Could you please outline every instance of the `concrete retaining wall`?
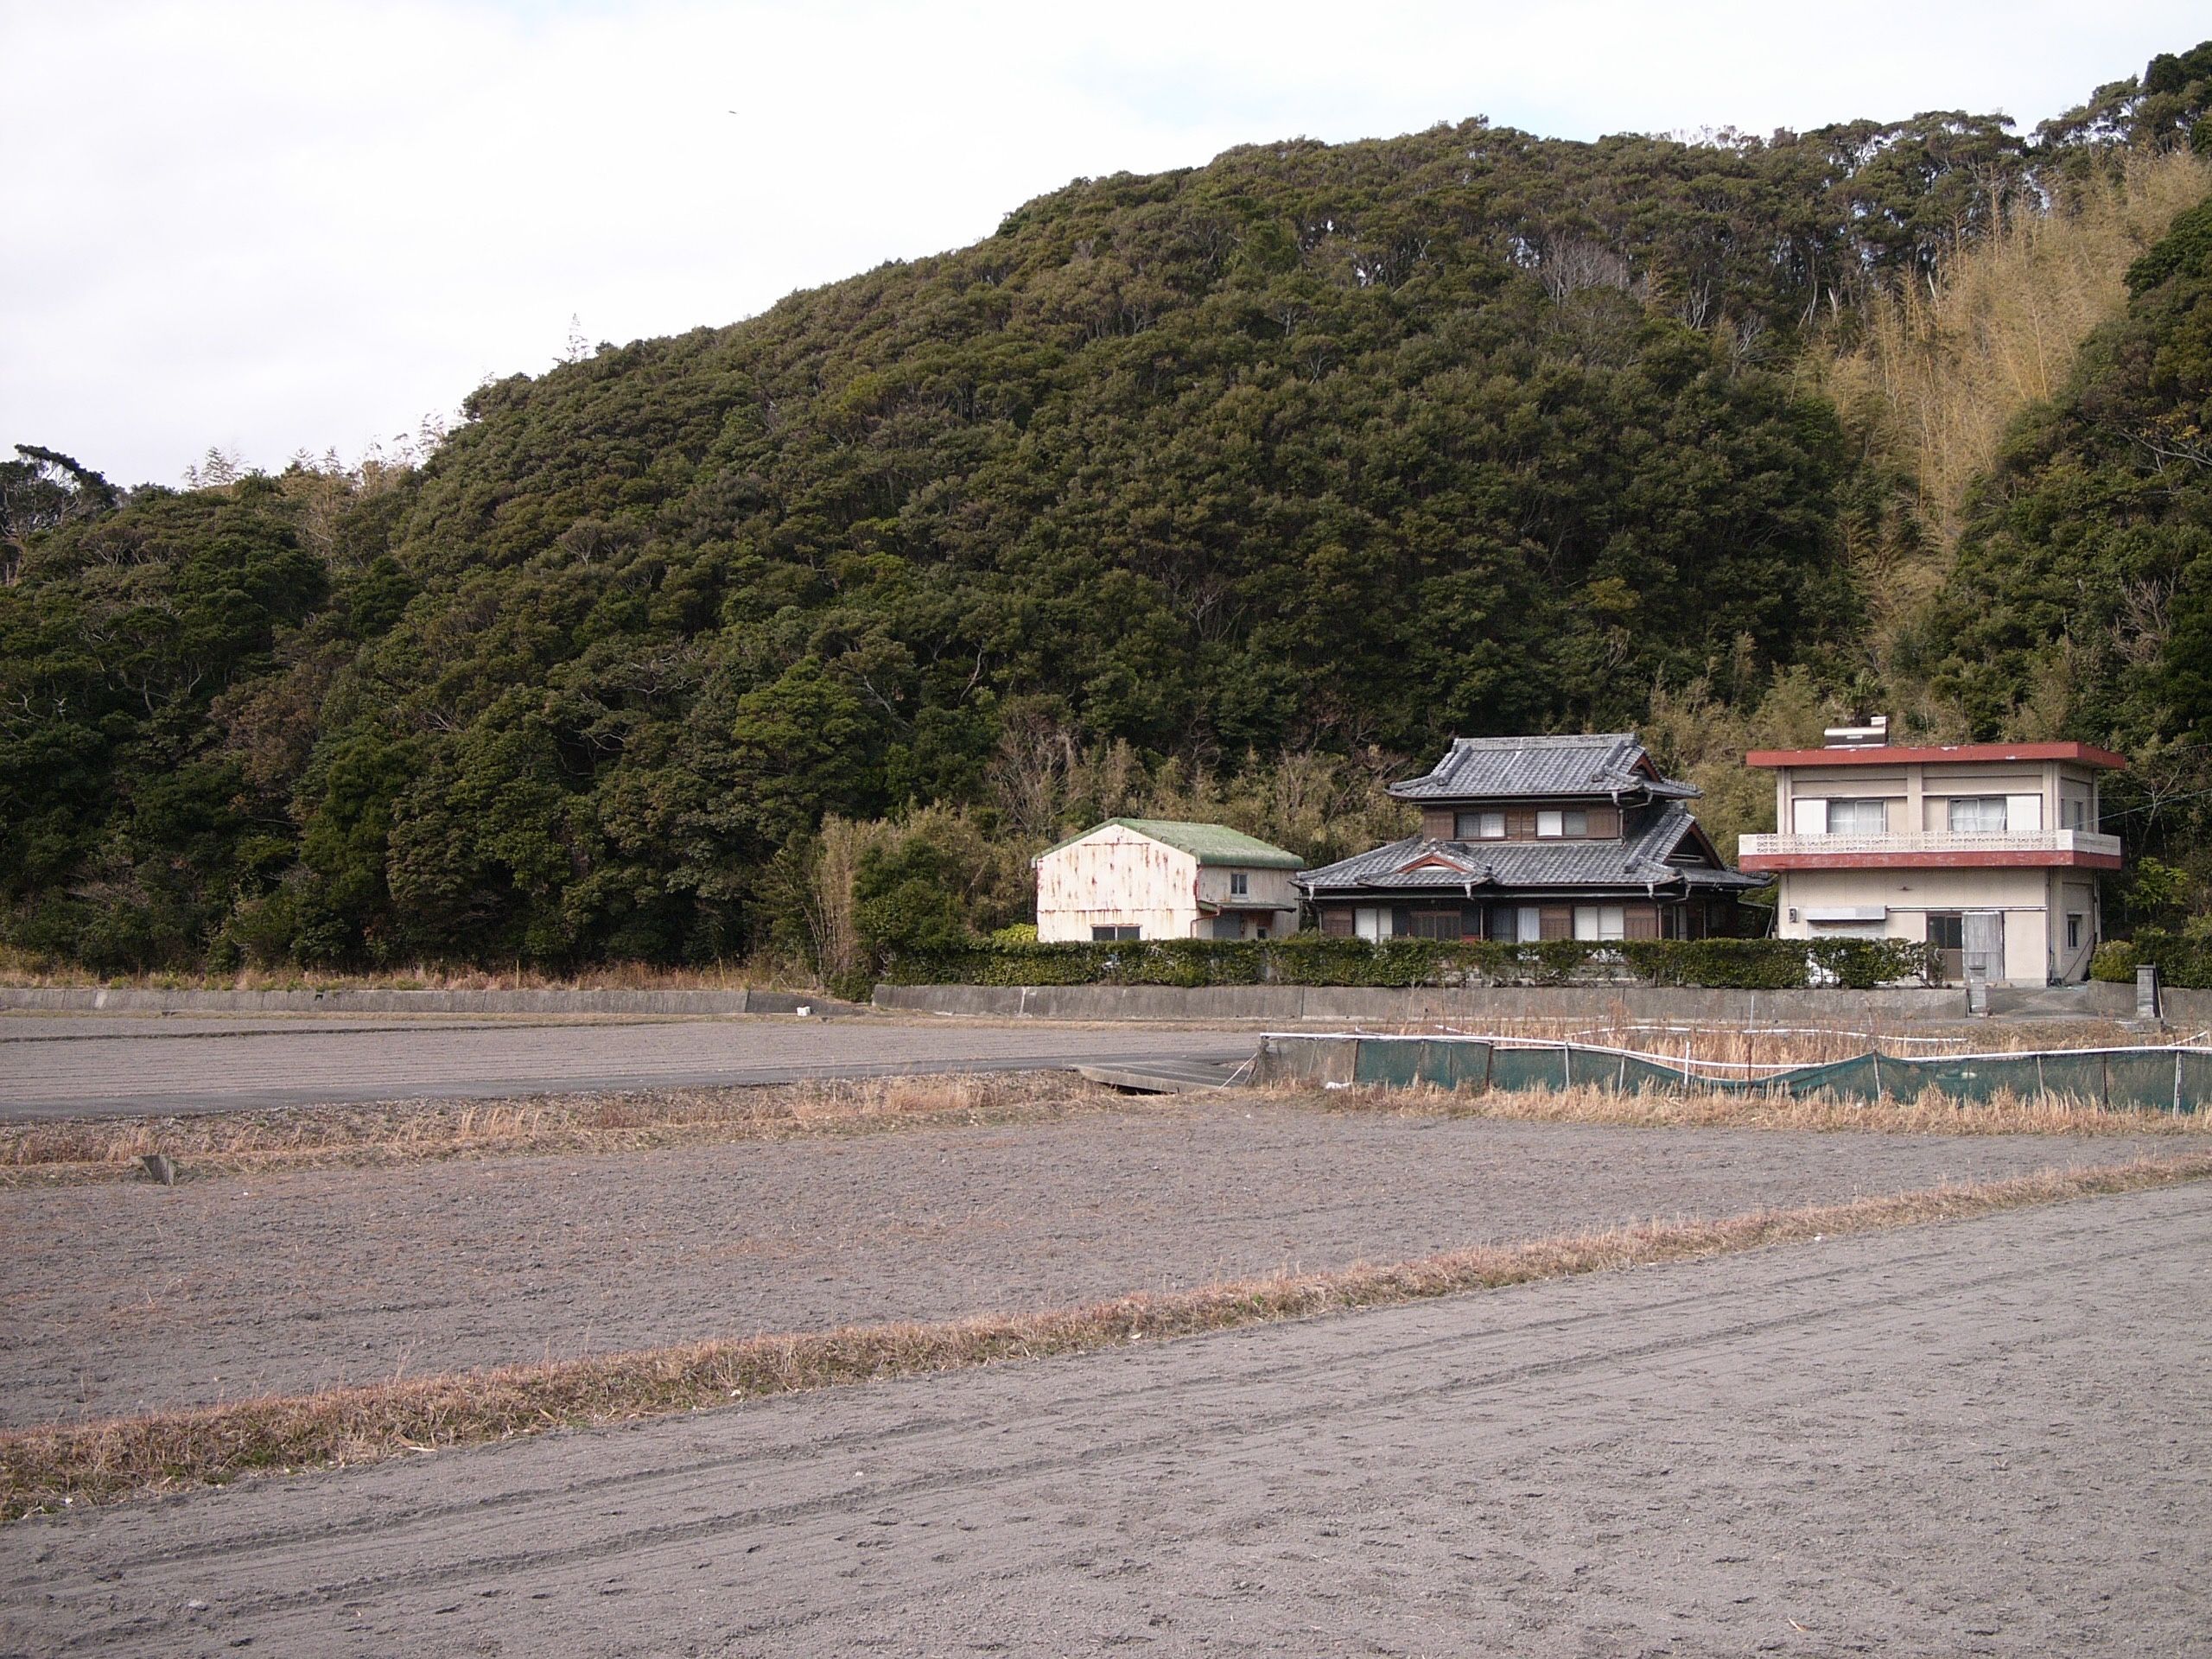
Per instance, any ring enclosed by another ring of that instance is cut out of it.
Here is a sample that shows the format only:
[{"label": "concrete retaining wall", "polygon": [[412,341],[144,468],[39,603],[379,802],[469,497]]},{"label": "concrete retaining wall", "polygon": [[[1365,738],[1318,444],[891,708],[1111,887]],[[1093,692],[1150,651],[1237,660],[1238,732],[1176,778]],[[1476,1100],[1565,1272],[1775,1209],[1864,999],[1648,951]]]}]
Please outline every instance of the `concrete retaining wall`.
[{"label": "concrete retaining wall", "polygon": [[854,1007],[820,995],[750,988],[719,990],[532,989],[498,990],[416,990],[335,988],[278,991],[120,989],[92,988],[0,988],[0,1009],[153,1013],[558,1014],[566,1014],[690,1015],[792,1013],[804,1004],[824,1014]]},{"label": "concrete retaining wall", "polygon": [[1613,1018],[1719,1021],[1958,1020],[1965,1015],[1964,992],[1956,988],[1923,989],[1753,991],[1639,987],[1488,988],[1452,989],[1265,986],[1195,988],[1090,986],[1087,987],[882,986],[874,993],[877,1007],[989,1017],[1029,1017],[1077,1020],[1211,1020],[1470,1023],[1500,1018]]}]

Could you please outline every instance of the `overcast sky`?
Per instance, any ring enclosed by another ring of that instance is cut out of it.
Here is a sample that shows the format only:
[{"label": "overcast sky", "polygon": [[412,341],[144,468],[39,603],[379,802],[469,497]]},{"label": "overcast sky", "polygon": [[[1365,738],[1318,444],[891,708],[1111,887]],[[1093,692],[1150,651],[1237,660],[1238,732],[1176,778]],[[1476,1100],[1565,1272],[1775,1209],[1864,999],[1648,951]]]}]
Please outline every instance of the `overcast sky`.
[{"label": "overcast sky", "polygon": [[1359,3],[880,4],[233,0],[162,4],[0,0],[0,146],[10,177],[9,226],[0,239],[0,441],[60,448],[123,483],[172,482],[211,444],[273,469],[297,448],[357,454],[457,403],[482,378],[548,367],[578,317],[585,338],[621,341],[749,316],[793,289],[980,238],[1020,201],[1079,176],[1201,163],[1230,145],[1302,134],[1331,140],[1395,134],[1470,116],[1568,137],[1731,125],[1755,131],[1938,108],[1999,109],[2027,126],[2212,32],[2212,14],[2199,3]]}]

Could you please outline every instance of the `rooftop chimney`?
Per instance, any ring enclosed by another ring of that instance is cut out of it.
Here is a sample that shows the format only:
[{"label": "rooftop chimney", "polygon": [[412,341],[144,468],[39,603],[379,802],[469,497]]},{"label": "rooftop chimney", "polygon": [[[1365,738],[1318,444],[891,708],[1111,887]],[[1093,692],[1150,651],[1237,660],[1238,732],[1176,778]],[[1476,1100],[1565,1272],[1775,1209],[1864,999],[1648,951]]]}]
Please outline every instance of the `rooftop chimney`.
[{"label": "rooftop chimney", "polygon": [[1834,748],[1862,748],[1886,746],[1889,720],[1885,715],[1872,715],[1865,725],[1830,728],[1824,730],[1824,747]]}]

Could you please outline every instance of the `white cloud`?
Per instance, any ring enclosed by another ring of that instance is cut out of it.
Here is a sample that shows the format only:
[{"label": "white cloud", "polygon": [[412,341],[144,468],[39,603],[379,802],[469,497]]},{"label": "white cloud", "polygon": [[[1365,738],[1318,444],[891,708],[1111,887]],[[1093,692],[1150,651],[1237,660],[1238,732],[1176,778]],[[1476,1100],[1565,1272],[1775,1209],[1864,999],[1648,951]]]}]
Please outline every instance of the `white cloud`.
[{"label": "white cloud", "polygon": [[10,165],[12,221],[0,253],[0,441],[48,443],[126,480],[170,480],[211,443],[270,466],[298,447],[355,451],[457,401],[480,377],[545,367],[577,315],[589,339],[626,340],[751,315],[791,289],[976,239],[1022,200],[1081,175],[1200,163],[1228,145],[1297,134],[1343,140],[1475,115],[1566,137],[1729,124],[1756,130],[1936,107],[2001,108],[2030,124],[2207,31],[2190,6],[1869,4],[1848,12],[1763,4],[1216,4],[1140,0],[1120,7],[645,3],[630,6],[215,0],[179,5],[0,3],[0,50],[12,67],[0,132]]}]

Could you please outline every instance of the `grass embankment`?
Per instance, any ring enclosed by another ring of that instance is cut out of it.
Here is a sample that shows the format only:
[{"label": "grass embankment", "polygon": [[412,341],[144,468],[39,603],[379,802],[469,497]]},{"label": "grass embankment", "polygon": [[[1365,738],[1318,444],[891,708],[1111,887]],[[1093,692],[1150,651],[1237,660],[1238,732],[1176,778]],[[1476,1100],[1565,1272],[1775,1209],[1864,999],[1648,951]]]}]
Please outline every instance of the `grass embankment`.
[{"label": "grass embankment", "polygon": [[613,1154],[800,1135],[863,1134],[925,1125],[976,1125],[1046,1121],[1078,1109],[1129,1104],[1126,1098],[1068,1072],[1021,1072],[816,1080],[790,1084],[544,1096],[493,1101],[416,1101],[145,1117],[71,1119],[0,1124],[0,1186],[122,1180],[135,1178],[142,1156],[163,1152],[177,1161],[186,1177],[327,1166],[393,1165],[496,1154]]},{"label": "grass embankment", "polygon": [[[1700,1128],[1821,1133],[1939,1134],[1958,1135],[2035,1135],[2071,1136],[2212,1136],[2212,1113],[2112,1109],[2068,1096],[2021,1096],[2005,1091],[1986,1101],[1964,1100],[1928,1089],[1915,1097],[1861,1102],[1821,1097],[1797,1099],[1706,1092],[1616,1091],[1597,1086],[1461,1094],[1441,1090],[1359,1087],[1330,1090],[1319,1098],[1328,1109],[1633,1128]],[[1311,1101],[1313,1090],[1294,1091]]]},{"label": "grass embankment", "polygon": [[138,1179],[142,1157],[166,1153],[187,1179],[289,1170],[399,1166],[463,1157],[619,1154],[798,1136],[858,1135],[917,1128],[1046,1122],[1077,1112],[1284,1109],[1643,1128],[1684,1127],[1817,1132],[2187,1137],[2212,1135],[2212,1114],[2123,1110],[2057,1096],[1962,1101],[1933,1092],[1873,1103],[1649,1091],[1625,1094],[1596,1087],[1476,1094],[1422,1089],[1279,1087],[1167,1098],[1128,1096],[1062,1071],[914,1076],[696,1090],[557,1095],[488,1101],[416,1101],[161,1116],[74,1119],[0,1124],[0,1187],[115,1182]]},{"label": "grass embankment", "polygon": [[224,972],[151,971],[104,976],[82,968],[0,946],[0,988],[97,988],[176,991],[414,990],[491,991],[519,990],[734,990],[751,988],[810,989],[810,979],[765,959],[700,968],[674,968],[639,962],[612,962],[564,975],[517,963],[505,967],[423,963],[378,972],[352,973],[293,967],[247,967]]},{"label": "grass embankment", "polygon": [[0,1517],[271,1471],[365,1465],[398,1455],[691,1411],[790,1392],[1055,1357],[1336,1313],[1382,1308],[1461,1293],[1970,1217],[2088,1196],[2130,1192],[2212,1178],[2212,1154],[2199,1154],[1723,1218],[1642,1226],[1507,1246],[1465,1249],[1386,1265],[1225,1283],[1185,1293],[1135,1295],[1088,1306],[941,1322],[861,1325],[823,1332],[702,1342],[572,1361],[359,1387],[86,1424],[49,1426],[0,1435]]}]

